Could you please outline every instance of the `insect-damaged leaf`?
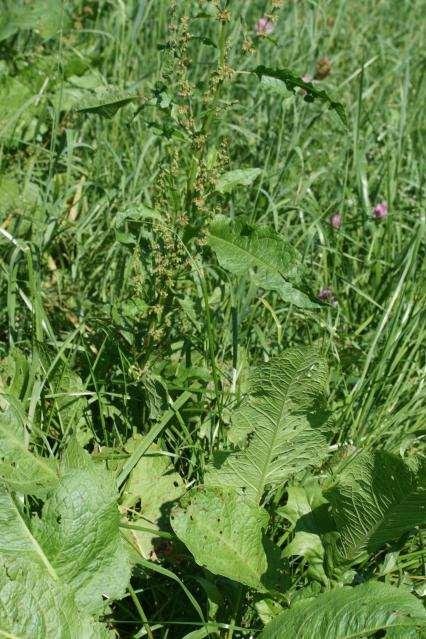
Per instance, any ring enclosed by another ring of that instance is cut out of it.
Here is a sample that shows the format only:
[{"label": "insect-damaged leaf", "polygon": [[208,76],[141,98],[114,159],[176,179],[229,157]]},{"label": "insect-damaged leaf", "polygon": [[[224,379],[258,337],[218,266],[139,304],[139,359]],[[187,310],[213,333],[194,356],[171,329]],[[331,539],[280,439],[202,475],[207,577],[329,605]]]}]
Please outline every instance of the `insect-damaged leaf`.
[{"label": "insect-damaged leaf", "polygon": [[240,221],[235,222],[227,219],[223,216],[217,216],[210,225],[207,239],[209,244],[215,252],[221,266],[235,275],[245,275],[251,272],[253,279],[259,287],[277,292],[283,300],[302,308],[314,308],[319,306],[304,293],[292,285],[300,281],[302,266],[299,252],[281,235],[271,228],[264,226],[253,226]]},{"label": "insect-damaged leaf", "polygon": [[110,88],[87,100],[81,104],[75,106],[75,111],[83,113],[95,113],[105,118],[112,118],[120,108],[136,100],[141,99],[139,95],[135,93],[125,91],[121,91],[114,88]]},{"label": "insect-damaged leaf", "polygon": [[268,564],[266,555],[262,542],[262,536],[268,522],[268,516],[265,510],[246,498],[240,493],[233,489],[218,487],[201,487],[193,489],[182,499],[181,504],[172,511],[171,522],[175,532],[193,554],[197,563],[214,573],[219,574],[259,590],[263,589],[261,578],[266,573]]},{"label": "insect-damaged leaf", "polygon": [[4,484],[0,484],[0,635],[36,639],[74,637],[93,639],[110,636],[106,627],[96,621],[97,617],[107,611],[110,602],[123,596],[130,577],[130,568],[126,545],[119,535],[119,515],[114,478],[103,468],[94,466],[87,454],[87,463],[84,468],[65,469],[71,465],[66,464],[62,475],[44,503],[41,516],[29,516],[22,510],[20,501],[11,495]]},{"label": "insect-damaged leaf", "polygon": [[341,102],[333,100],[329,94],[324,90],[317,89],[312,82],[306,82],[299,76],[288,68],[278,69],[269,68],[261,65],[254,69],[254,73],[260,78],[264,76],[275,78],[283,82],[289,91],[294,92],[297,87],[301,88],[306,92],[304,98],[306,102],[312,102],[317,99],[327,105],[329,109],[334,110],[346,128],[347,124],[347,118],[344,106]]},{"label": "insect-damaged leaf", "polygon": [[[173,504],[185,491],[185,486],[179,475],[175,472],[169,457],[162,453],[161,449],[156,444],[152,444],[140,459],[130,473],[122,494],[122,507],[131,525],[148,528],[154,532],[141,531],[136,528],[126,531],[131,542],[145,558],[149,558],[150,553],[153,549],[153,542],[156,538],[155,530],[166,527],[169,519],[168,515]],[[137,445],[142,440],[142,436],[135,436],[125,444],[126,451],[133,452]]]},{"label": "insect-damaged leaf", "polygon": [[76,603],[72,592],[50,576],[37,564],[29,564],[24,558],[0,556],[0,636],[19,639],[70,639],[78,637],[80,639],[113,639],[116,635],[102,623],[96,621],[88,614],[80,610]]}]

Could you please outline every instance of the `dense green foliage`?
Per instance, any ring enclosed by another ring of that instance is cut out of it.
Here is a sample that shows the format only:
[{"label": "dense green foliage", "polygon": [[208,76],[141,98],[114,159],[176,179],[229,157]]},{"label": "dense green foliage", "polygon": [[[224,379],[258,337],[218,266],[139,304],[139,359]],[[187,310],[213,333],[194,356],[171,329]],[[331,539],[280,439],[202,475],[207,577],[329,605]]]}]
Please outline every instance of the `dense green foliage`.
[{"label": "dense green foliage", "polygon": [[424,525],[426,521],[424,363],[424,214],[421,209],[423,160],[422,11],[421,1],[331,0],[123,0],[2,0],[0,26],[0,637],[27,639],[161,638],[358,639],[421,639],[426,631]]}]

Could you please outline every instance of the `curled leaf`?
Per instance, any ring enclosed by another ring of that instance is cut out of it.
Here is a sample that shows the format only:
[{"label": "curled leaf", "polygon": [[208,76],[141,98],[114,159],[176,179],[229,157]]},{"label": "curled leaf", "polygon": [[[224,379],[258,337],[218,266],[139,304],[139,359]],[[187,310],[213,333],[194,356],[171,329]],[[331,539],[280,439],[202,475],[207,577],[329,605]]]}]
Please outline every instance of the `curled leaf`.
[{"label": "curled leaf", "polygon": [[312,82],[306,82],[289,68],[275,69],[259,65],[253,71],[260,79],[265,76],[277,79],[283,82],[288,90],[294,93],[296,88],[301,88],[306,92],[304,99],[308,102],[312,102],[316,99],[326,104],[330,110],[334,110],[345,127],[347,127],[347,119],[345,109],[342,103],[332,99],[330,95],[324,90],[317,89]]},{"label": "curled leaf", "polygon": [[110,88],[95,96],[90,98],[75,108],[76,111],[82,113],[95,113],[105,118],[111,118],[116,114],[119,109],[133,101],[140,99],[139,94],[132,92],[124,91],[120,91],[114,88]]}]

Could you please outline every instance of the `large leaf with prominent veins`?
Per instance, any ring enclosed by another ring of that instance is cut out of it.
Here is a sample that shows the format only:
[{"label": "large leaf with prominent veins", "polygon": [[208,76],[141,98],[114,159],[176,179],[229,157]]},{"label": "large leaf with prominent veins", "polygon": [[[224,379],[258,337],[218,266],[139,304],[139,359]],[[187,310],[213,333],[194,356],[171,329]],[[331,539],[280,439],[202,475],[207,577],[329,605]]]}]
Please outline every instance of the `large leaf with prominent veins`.
[{"label": "large leaf with prominent veins", "polygon": [[81,639],[94,639],[109,636],[109,631],[92,616],[105,612],[110,602],[124,595],[130,578],[130,570],[127,550],[120,536],[117,495],[113,479],[107,471],[88,463],[86,468],[66,470],[43,507],[41,517],[28,517],[22,509],[23,504],[9,493],[5,484],[0,484],[0,636],[28,639]]},{"label": "large leaf with prominent veins", "polygon": [[1,557],[0,562],[0,637],[15,639],[111,639],[116,636],[103,625],[78,609],[72,592],[62,583],[51,578],[40,565],[28,562],[25,558],[11,558]]},{"label": "large leaf with prominent veins", "polygon": [[119,533],[119,513],[117,505],[117,496],[112,476],[101,468],[91,468],[71,471],[65,474],[51,498],[44,505],[41,519],[34,522],[38,538],[59,577],[64,579],[76,593],[76,601],[84,608],[92,612],[102,611],[105,600],[118,598],[124,594],[129,578],[130,570],[125,549]]},{"label": "large leaf with prominent veins", "polygon": [[420,601],[403,588],[398,588],[378,582],[372,581],[352,588],[348,587],[338,588],[321,594],[315,598],[311,598],[295,603],[290,609],[283,612],[267,625],[258,639],[315,639],[362,639],[366,637],[378,637],[377,632],[386,629],[402,630],[401,637],[411,637],[411,634],[403,634],[413,629],[426,628],[426,614]]},{"label": "large leaf with prominent veins", "polygon": [[386,451],[375,451],[374,453],[364,452],[353,458],[338,476],[336,484],[326,495],[332,506],[332,513],[339,531],[338,555],[342,561],[354,561],[363,559],[368,554],[374,553],[387,543],[396,541],[406,532],[426,524],[426,465],[424,461],[417,470],[410,466],[400,457]]},{"label": "large leaf with prominent veins", "polygon": [[[260,502],[266,487],[284,482],[296,473],[321,462],[327,453],[327,441],[317,424],[317,417],[323,407],[327,368],[325,361],[313,347],[287,349],[282,354],[255,369],[251,378],[251,393],[245,404],[234,413],[230,439],[239,444],[239,449],[228,455],[223,463],[206,474],[205,483],[209,485],[229,485],[241,488],[255,501]],[[248,442],[244,448],[244,440]]]},{"label": "large leaf with prominent veins", "polygon": [[266,573],[268,562],[262,543],[262,534],[268,523],[268,516],[265,510],[244,497],[235,490],[219,487],[200,487],[191,490],[181,501],[181,505],[172,511],[171,521],[173,529],[193,554],[196,562],[214,573],[222,575],[256,589],[262,590],[261,578]]},{"label": "large leaf with prominent veins", "polygon": [[0,486],[0,557],[5,557],[10,558],[19,557],[30,562],[41,564],[49,575],[54,580],[58,580],[58,576],[49,559],[37,540],[33,535],[30,529],[29,524],[24,517],[16,502],[6,490],[4,486]]},{"label": "large leaf with prominent veins", "polygon": [[[121,498],[121,510],[126,513],[128,523],[136,527],[126,531],[131,542],[142,556],[148,559],[155,548],[156,530],[163,529],[168,525],[170,511],[173,504],[185,491],[184,483],[178,474],[174,470],[169,457],[163,453],[156,444],[152,444],[132,470],[126,483]],[[125,447],[128,452],[132,453],[143,438],[139,435],[133,437],[126,443]],[[147,529],[141,531],[138,527]]]},{"label": "large leaf with prominent veins", "polygon": [[319,306],[304,293],[293,286],[301,280],[302,266],[300,254],[284,237],[273,229],[265,226],[253,226],[241,221],[232,221],[223,216],[217,216],[210,225],[207,241],[216,254],[220,265],[225,269],[238,276],[242,276],[251,273],[251,278],[258,286],[267,290],[277,291],[283,300],[301,308],[314,308]]}]

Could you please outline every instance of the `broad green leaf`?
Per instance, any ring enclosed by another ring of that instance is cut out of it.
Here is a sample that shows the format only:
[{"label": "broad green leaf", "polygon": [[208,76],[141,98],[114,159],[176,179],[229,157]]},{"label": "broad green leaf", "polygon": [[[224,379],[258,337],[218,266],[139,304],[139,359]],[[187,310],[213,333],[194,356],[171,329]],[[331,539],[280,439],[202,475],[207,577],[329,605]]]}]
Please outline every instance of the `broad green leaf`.
[{"label": "broad green leaf", "polygon": [[8,492],[2,483],[0,486],[0,557],[20,557],[28,560],[33,563],[39,563],[53,580],[58,580],[58,575],[50,560],[30,530],[30,524],[24,517],[16,502]]},{"label": "broad green leaf", "polygon": [[270,598],[263,598],[256,601],[255,605],[256,611],[261,621],[265,625],[271,621],[279,614],[282,612],[283,608],[281,604]]},{"label": "broad green leaf", "polygon": [[64,580],[75,593],[76,601],[80,608],[92,613],[101,612],[105,605],[104,601],[109,599],[113,600],[123,596],[130,577],[130,570],[126,550],[119,532],[119,513],[117,503],[117,495],[113,478],[106,470],[98,468],[74,470],[65,473],[51,497],[44,503],[41,520],[33,520],[33,531],[59,578]]},{"label": "broad green leaf", "polygon": [[[22,182],[12,175],[4,175],[0,180],[0,215],[5,216],[18,213],[21,214],[28,213],[28,210],[32,210],[37,205],[39,198],[39,190],[36,184],[29,182]],[[6,360],[14,359],[16,350],[15,348]]]},{"label": "broad green leaf", "polygon": [[[118,520],[115,529],[105,526],[104,505],[99,485],[97,491],[99,502],[96,507],[86,499],[88,490],[95,490],[94,480],[103,481],[102,489],[107,490],[105,476],[83,475],[78,472],[63,478],[62,483],[45,504],[41,521],[36,518],[29,519],[24,514],[19,503],[9,494],[4,485],[0,485],[0,637],[2,632],[27,639],[52,637],[73,639],[77,637],[97,638],[110,636],[105,627],[97,623],[88,615],[106,608],[101,596],[108,596],[111,577],[106,573],[105,566],[111,559],[106,558],[106,549],[113,550],[112,545],[118,538]],[[64,486],[74,482],[74,504],[64,490]],[[118,565],[111,565],[111,571],[117,583],[122,579]],[[58,560],[54,549],[59,542],[66,554]],[[90,596],[91,604],[87,605],[88,596],[83,602],[82,589],[87,592],[88,580],[91,588]],[[68,519],[75,519],[73,524],[59,534],[59,530],[64,528],[65,512]],[[128,570],[119,590],[122,595],[129,577]],[[125,551],[121,548],[120,561],[125,566],[127,561]],[[43,540],[42,527],[49,538]],[[61,502],[59,507],[52,511],[56,502]],[[74,543],[73,554],[69,551]],[[116,589],[112,596],[118,596]],[[48,521],[53,516],[54,522]]]},{"label": "broad green leaf", "polygon": [[82,446],[77,438],[77,434],[73,433],[70,438],[64,451],[61,457],[60,466],[61,474],[74,469],[90,469],[93,465],[93,459],[87,451]]},{"label": "broad green leaf", "polygon": [[70,460],[62,467],[63,475],[44,504],[41,517],[25,518],[16,502],[2,484],[0,510],[0,555],[12,558],[18,556],[44,569],[47,575],[73,593],[79,609],[92,614],[102,613],[109,600],[117,599],[124,595],[130,576],[130,568],[126,544],[121,538],[119,530],[119,514],[114,477],[104,469],[95,465],[86,456],[84,468],[67,470],[71,465]]},{"label": "broad green leaf", "polygon": [[43,496],[57,484],[58,478],[57,461],[53,459],[42,457],[29,449],[29,435],[11,411],[6,415],[0,415],[0,478],[7,484],[10,489],[23,494],[30,494],[38,496]]},{"label": "broad green leaf", "polygon": [[185,391],[172,403],[172,407],[164,413],[161,419],[156,423],[136,446],[134,450],[126,461],[117,478],[117,485],[120,486],[125,482],[128,476],[140,459],[164,428],[175,413],[175,410],[179,410],[188,400],[191,396],[189,392]]},{"label": "broad green leaf", "polygon": [[329,505],[322,495],[320,488],[315,481],[311,480],[302,485],[289,486],[287,504],[278,510],[279,514],[291,522],[294,527],[294,536],[292,540],[284,549],[283,556],[290,556],[294,555],[304,557],[310,568],[311,573],[321,581],[327,584],[327,579],[323,569],[324,549],[321,536],[335,529],[334,523],[328,511]]},{"label": "broad green leaf", "polygon": [[70,591],[60,583],[52,578],[37,564],[28,563],[25,558],[17,556],[13,558],[0,555],[0,636],[9,639],[85,639],[113,639],[115,634],[108,630],[105,625],[97,622],[79,610]]},{"label": "broad green leaf", "polygon": [[296,529],[302,529],[319,535],[335,528],[333,522],[328,512],[328,502],[323,496],[320,488],[315,478],[311,479],[302,484],[290,486],[287,491],[287,501],[286,505],[278,509],[278,513],[293,524]]},{"label": "broad green leaf", "polygon": [[426,633],[420,628],[408,628],[405,626],[398,627],[389,629],[386,633],[386,639],[424,639]]},{"label": "broad green leaf", "polygon": [[33,30],[40,34],[42,37],[47,39],[59,34],[60,30],[69,27],[69,18],[66,11],[61,3],[56,0],[31,0],[27,2],[16,0],[11,6],[10,10],[5,10],[2,18],[0,30],[0,41],[6,38],[20,30]]},{"label": "broad green leaf", "polygon": [[[185,492],[185,486],[179,475],[175,472],[168,456],[164,455],[156,444],[152,444],[140,459],[131,472],[123,490],[121,510],[125,512],[129,521],[133,524],[150,529],[153,533],[135,530],[128,530],[130,541],[135,544],[142,555],[148,559],[153,548],[153,541],[156,537],[155,529],[166,529],[169,522],[169,515],[171,508],[175,502]],[[137,444],[144,439],[140,435],[128,441],[125,447],[132,454]]]},{"label": "broad green leaf", "polygon": [[163,218],[161,214],[154,209],[143,204],[141,204],[128,208],[122,211],[118,212],[115,218],[115,224],[116,228],[121,227],[126,221],[133,222],[141,222],[146,220],[150,220],[162,222]]},{"label": "broad green leaf", "polygon": [[263,575],[267,572],[268,562],[262,543],[262,534],[268,523],[268,516],[265,510],[245,498],[235,490],[229,488],[201,486],[192,490],[181,500],[181,504],[172,511],[171,522],[175,532],[193,554],[197,563],[214,573],[219,574],[256,589],[263,589],[261,581]]},{"label": "broad green leaf", "polygon": [[270,279],[270,286],[276,285],[278,288],[282,283],[284,278],[298,279],[300,266],[300,256],[297,250],[293,247],[281,236],[273,230],[267,227],[261,226],[254,227],[243,222],[234,222],[218,215],[209,227],[208,242],[215,252],[222,267],[237,275],[245,275],[250,268],[256,267],[265,277]]},{"label": "broad green leaf", "polygon": [[283,96],[284,99],[290,100],[293,99],[289,95],[288,90],[285,85],[282,81],[272,77],[265,75],[261,77],[260,85],[262,90],[265,90],[269,92]]},{"label": "broad green leaf", "polygon": [[192,631],[184,636],[183,639],[204,639],[207,637],[219,637],[218,623],[206,623],[205,626],[196,630]]},{"label": "broad green leaf", "polygon": [[239,221],[234,222],[219,215],[210,225],[208,237],[208,242],[216,254],[220,265],[225,269],[236,275],[243,276],[254,270],[253,278],[257,285],[267,290],[273,290],[278,292],[282,299],[302,308],[313,308],[319,305],[311,301],[308,296],[293,287],[291,282],[296,283],[300,280],[302,269],[300,256],[297,250],[280,235],[268,227],[260,226],[255,227]]},{"label": "broad green leaf", "polygon": [[4,40],[15,34],[19,30],[15,22],[11,20],[10,11],[3,11],[0,15],[0,44]]},{"label": "broad green leaf", "polygon": [[[279,288],[276,289],[280,296],[283,301],[292,304],[298,308],[307,309],[314,309],[319,308],[319,304],[311,300],[309,296],[304,293],[296,288],[288,282],[286,282],[281,284]],[[263,282],[259,285],[266,288]]]},{"label": "broad green leaf", "polygon": [[92,69],[81,75],[72,75],[73,67],[77,67],[76,70],[79,70],[77,65],[81,65],[83,70],[91,63],[82,61],[79,57],[75,62],[72,59],[64,70],[64,75],[68,78],[64,84],[57,87],[53,92],[49,94],[49,99],[55,110],[62,111],[70,111],[80,104],[82,104],[87,100],[91,100],[96,92],[101,93],[106,89],[101,74]]},{"label": "broad green leaf", "polygon": [[424,463],[417,471],[411,468],[399,457],[385,451],[377,451],[373,453],[363,453],[356,456],[339,475],[336,486],[325,494],[332,505],[332,513],[340,534],[338,546],[341,559],[350,561],[362,558],[366,554],[374,553],[386,543],[396,541],[406,532],[426,522],[426,475]]},{"label": "broad green leaf", "polygon": [[306,82],[291,70],[287,68],[279,69],[268,68],[260,64],[254,71],[260,79],[265,76],[277,79],[283,82],[288,90],[294,93],[297,86],[305,91],[304,101],[311,102],[317,99],[327,105],[329,109],[334,110],[344,125],[347,126],[347,119],[345,109],[342,103],[332,99],[328,93],[324,90],[317,89],[312,82]]},{"label": "broad green leaf", "polygon": [[117,89],[113,87],[109,87],[102,92],[88,99],[82,103],[77,103],[75,106],[75,111],[83,113],[95,113],[105,118],[112,118],[120,108],[134,101],[140,100],[140,95],[136,93]]},{"label": "broad green leaf", "polygon": [[229,454],[219,468],[213,469],[206,475],[205,483],[211,485],[228,485],[242,488],[249,496],[259,502],[267,486],[281,484],[297,473],[309,467],[320,464],[327,454],[327,442],[318,425],[312,427],[311,422],[315,424],[322,413],[327,372],[327,364],[314,347],[291,348],[252,371],[250,394],[243,405],[234,412],[230,434],[241,445],[245,438],[249,440],[247,446]]},{"label": "broad green leaf", "polygon": [[216,183],[216,189],[218,192],[223,194],[231,191],[238,186],[250,186],[261,173],[261,169],[257,168],[252,168],[248,169],[239,169],[226,172],[219,177]]},{"label": "broad green leaf", "polygon": [[402,588],[397,588],[378,582],[369,582],[356,587],[343,587],[322,594],[317,597],[298,602],[275,618],[259,635],[259,639],[314,639],[351,639],[375,636],[377,632],[383,629],[409,629],[416,626],[426,628],[426,613],[420,601]]}]

